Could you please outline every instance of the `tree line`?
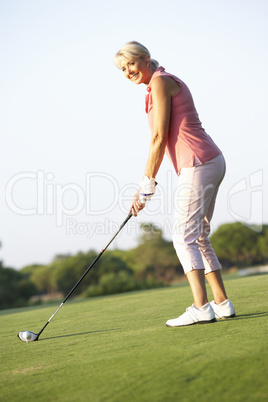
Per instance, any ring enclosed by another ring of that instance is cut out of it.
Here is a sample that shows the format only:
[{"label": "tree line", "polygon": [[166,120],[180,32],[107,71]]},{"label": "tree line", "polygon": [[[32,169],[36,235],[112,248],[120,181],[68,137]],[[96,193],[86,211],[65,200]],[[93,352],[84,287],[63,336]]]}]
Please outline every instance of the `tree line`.
[{"label": "tree line", "polygon": [[[135,248],[128,250],[107,250],[75,291],[74,296],[90,297],[158,287],[167,286],[180,279],[183,274],[183,270],[174,250],[172,242],[164,239],[162,230],[150,223],[141,225],[142,233]],[[80,252],[75,255],[57,255],[49,265],[32,265],[24,267],[20,271],[5,267],[0,261],[0,309],[24,306],[28,305],[30,300],[41,298],[45,295],[53,295],[60,293],[65,297],[98,254],[94,249],[87,252]],[[268,263],[268,225],[264,225],[261,232],[257,232],[253,226],[249,227],[240,222],[221,225],[210,238],[213,247],[225,271],[233,267],[242,268],[249,266],[264,264]]]}]

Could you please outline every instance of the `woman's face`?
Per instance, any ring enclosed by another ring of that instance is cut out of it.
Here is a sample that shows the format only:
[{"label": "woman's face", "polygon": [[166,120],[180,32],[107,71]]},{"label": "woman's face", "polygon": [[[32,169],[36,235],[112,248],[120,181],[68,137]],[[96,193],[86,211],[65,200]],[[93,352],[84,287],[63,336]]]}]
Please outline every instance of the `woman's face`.
[{"label": "woman's face", "polygon": [[129,60],[122,58],[120,62],[120,66],[122,71],[124,72],[126,78],[127,78],[138,85],[144,83],[142,84],[148,85],[152,76],[152,69],[150,65],[150,59],[148,58],[143,59]]}]

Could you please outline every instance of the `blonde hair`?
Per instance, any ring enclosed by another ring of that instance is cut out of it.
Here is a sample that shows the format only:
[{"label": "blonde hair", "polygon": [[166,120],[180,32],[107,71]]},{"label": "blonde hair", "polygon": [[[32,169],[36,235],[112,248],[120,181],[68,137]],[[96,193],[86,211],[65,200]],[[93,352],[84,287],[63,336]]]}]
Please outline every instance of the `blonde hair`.
[{"label": "blonde hair", "polygon": [[145,46],[140,43],[135,41],[132,41],[127,43],[116,53],[114,57],[114,61],[115,65],[119,68],[121,68],[120,64],[120,60],[123,58],[128,60],[130,59],[134,60],[141,59],[148,57],[150,58],[150,63],[153,68],[153,69],[157,69],[159,65],[158,61],[152,59],[149,51]]}]

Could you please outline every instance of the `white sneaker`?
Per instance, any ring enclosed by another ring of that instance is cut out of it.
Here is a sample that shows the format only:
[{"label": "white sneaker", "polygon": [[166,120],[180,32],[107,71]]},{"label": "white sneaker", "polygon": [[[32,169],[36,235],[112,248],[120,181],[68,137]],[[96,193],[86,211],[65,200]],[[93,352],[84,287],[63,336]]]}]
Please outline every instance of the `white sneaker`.
[{"label": "white sneaker", "polygon": [[171,327],[178,327],[196,324],[204,324],[209,323],[216,322],[215,315],[214,311],[209,302],[199,309],[194,306],[194,304],[186,309],[186,312],[180,316],[178,318],[169,320],[166,322],[166,326]]},{"label": "white sneaker", "polygon": [[215,313],[216,318],[219,319],[226,319],[230,318],[235,317],[235,310],[232,302],[228,299],[222,302],[223,303],[217,304],[214,301],[214,300],[210,303]]}]

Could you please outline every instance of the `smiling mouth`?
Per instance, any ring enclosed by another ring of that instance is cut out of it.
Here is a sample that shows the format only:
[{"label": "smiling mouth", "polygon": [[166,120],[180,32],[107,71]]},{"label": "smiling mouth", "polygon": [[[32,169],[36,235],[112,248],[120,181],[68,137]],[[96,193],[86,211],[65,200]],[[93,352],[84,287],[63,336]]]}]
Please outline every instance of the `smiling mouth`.
[{"label": "smiling mouth", "polygon": [[138,78],[139,74],[140,73],[137,73],[131,77],[132,80],[136,80]]}]

